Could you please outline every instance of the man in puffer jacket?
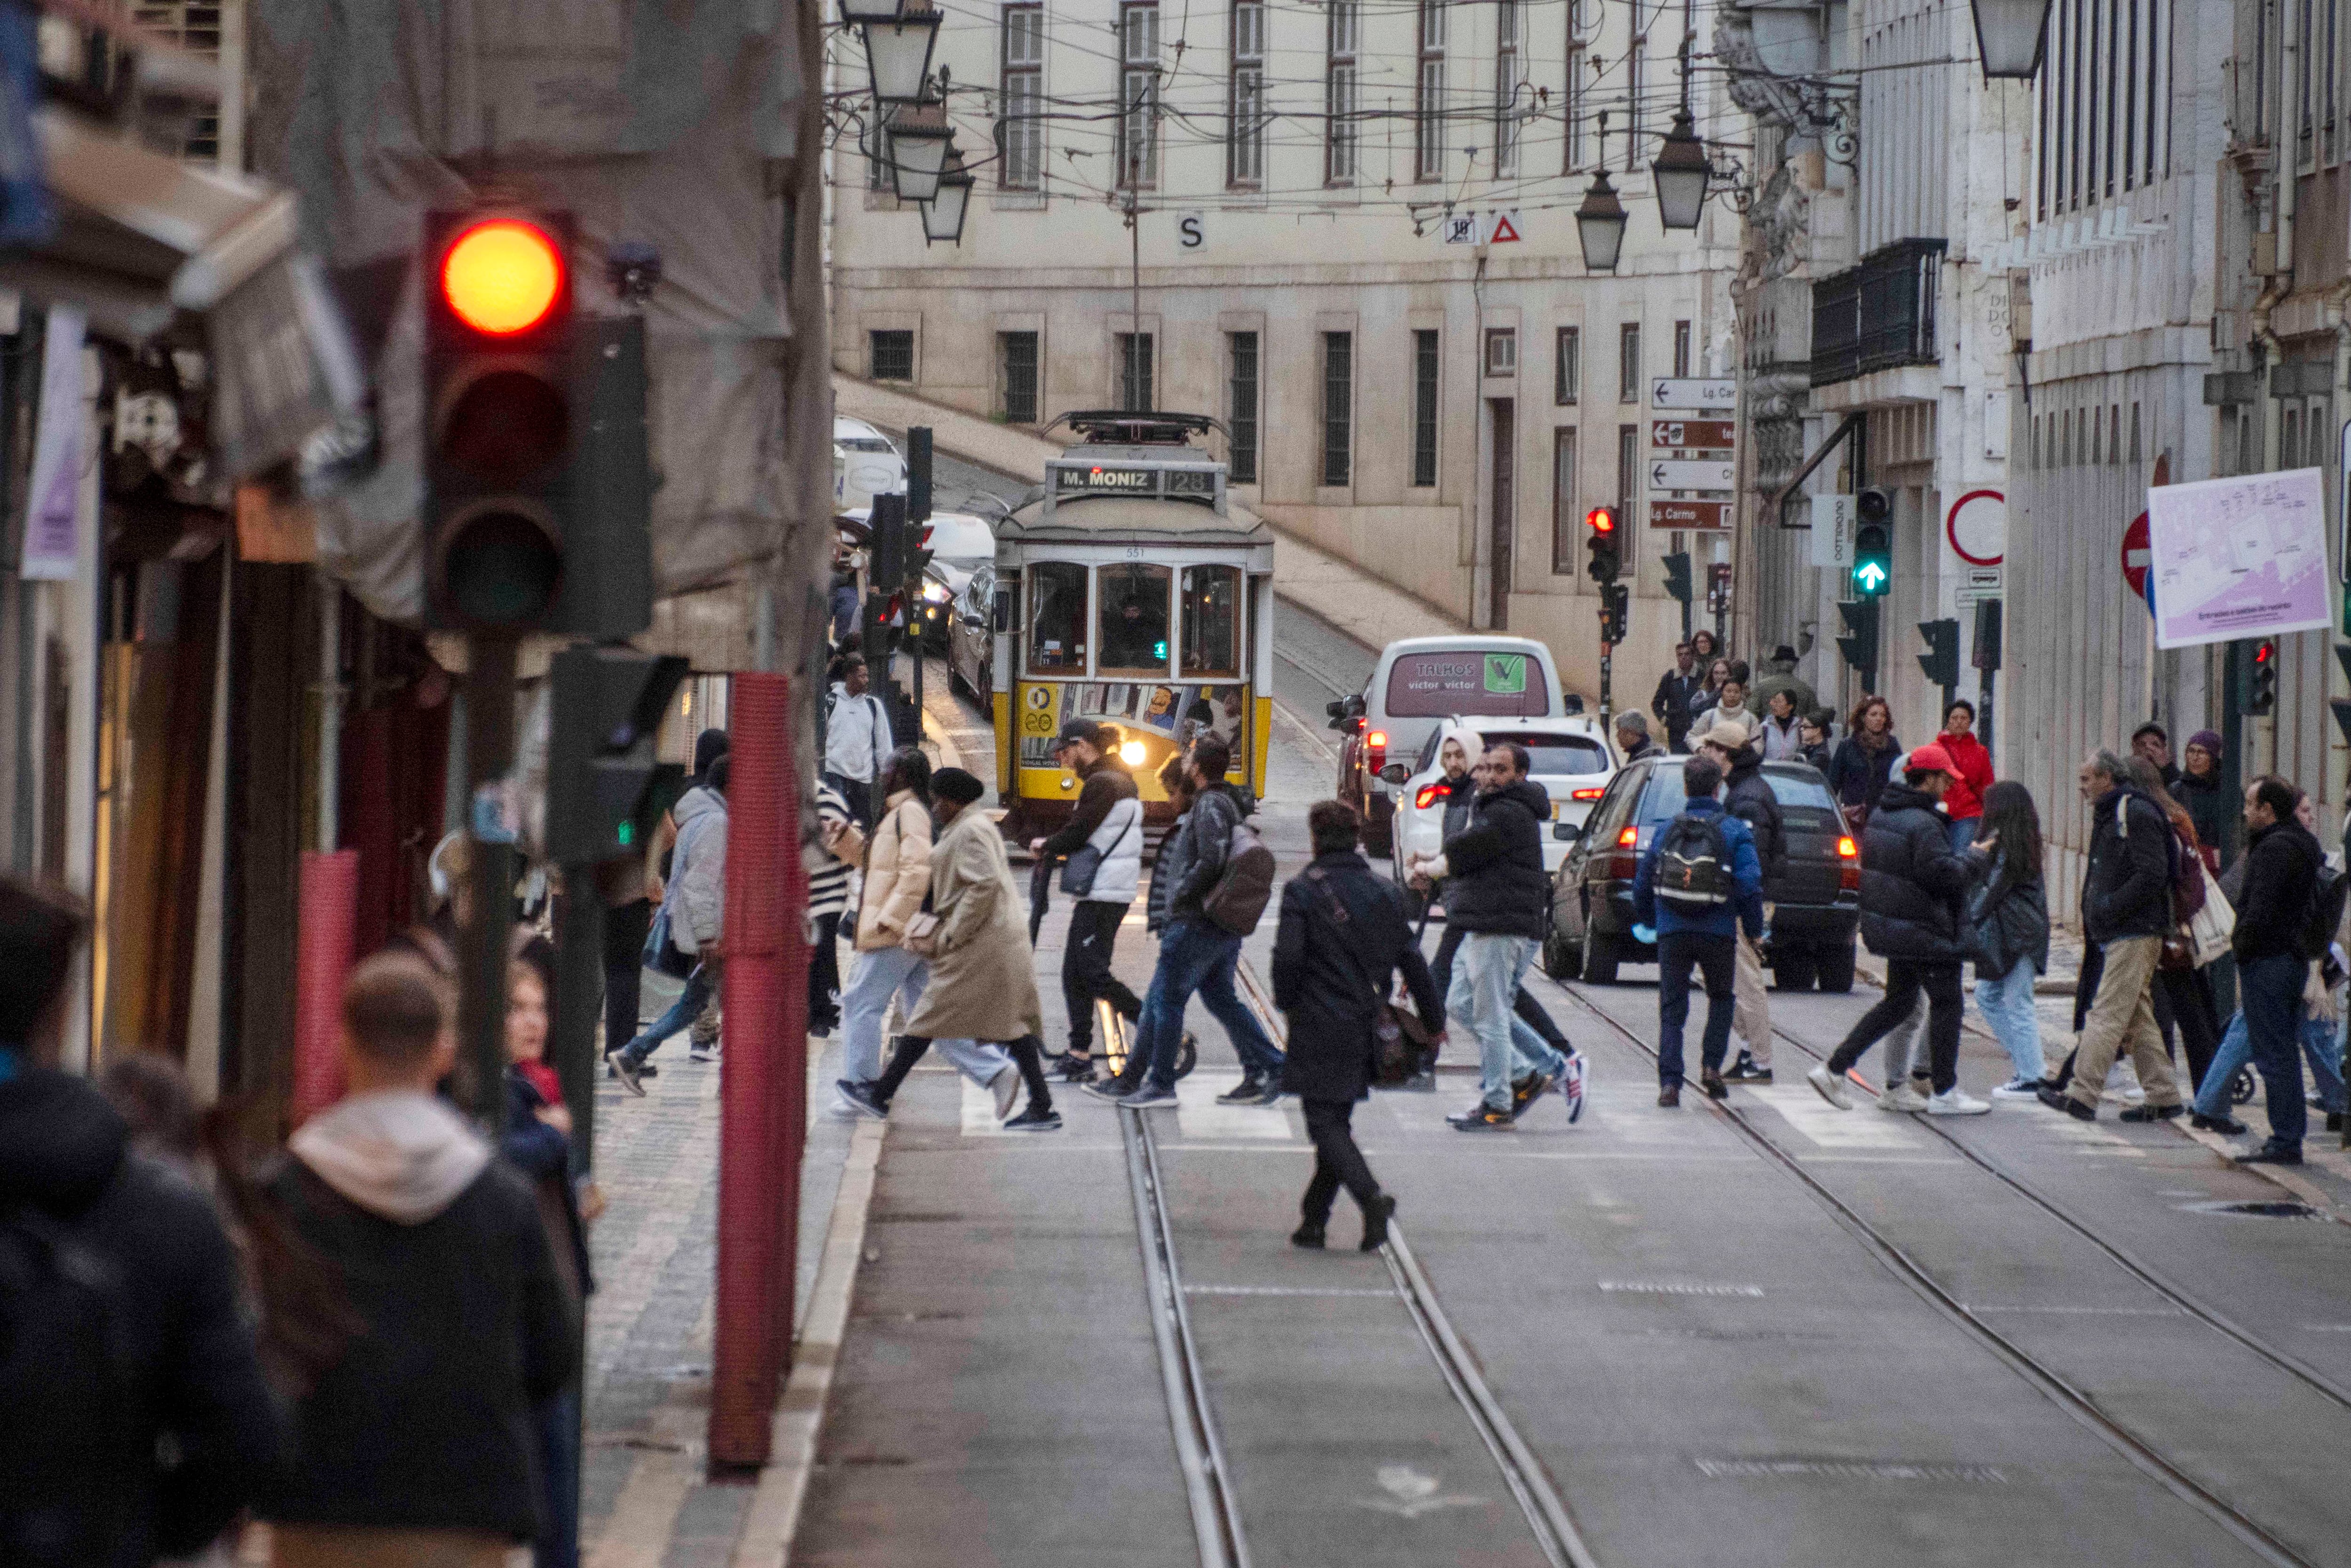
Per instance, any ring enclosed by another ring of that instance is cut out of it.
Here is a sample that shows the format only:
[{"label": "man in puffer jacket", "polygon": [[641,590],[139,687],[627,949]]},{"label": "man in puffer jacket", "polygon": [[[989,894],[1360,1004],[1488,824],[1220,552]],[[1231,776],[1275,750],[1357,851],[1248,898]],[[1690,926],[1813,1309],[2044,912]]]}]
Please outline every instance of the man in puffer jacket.
[{"label": "man in puffer jacket", "polygon": [[[1468,1111],[1447,1120],[1463,1131],[1505,1131],[1514,1124],[1517,1105],[1530,1103],[1567,1071],[1567,1061],[1514,1016],[1514,998],[1545,927],[1551,887],[1541,859],[1541,828],[1551,818],[1548,792],[1527,779],[1530,757],[1523,747],[1505,741],[1488,750],[1479,766],[1479,789],[1473,825],[1434,858],[1414,860],[1406,870],[1416,880],[1444,880],[1448,922],[1467,933],[1447,996],[1447,1013],[1479,1041],[1482,1099]],[[1516,1083],[1530,1077],[1541,1079],[1519,1098]]]},{"label": "man in puffer jacket", "polygon": [[2101,947],[2104,967],[2082,1033],[2069,1091],[2044,1088],[2038,1092],[2043,1103],[2084,1120],[2094,1120],[2101,1091],[2117,1053],[2127,1045],[2147,1102],[2124,1113],[2132,1122],[2177,1118],[2184,1109],[2153,1011],[2152,989],[2163,936],[2172,930],[2171,874],[2174,841],[2165,813],[2148,797],[2125,786],[2124,761],[2108,750],[2092,751],[2077,775],[2082,795],[2094,810],[2094,828],[2081,900],[2085,938]]},{"label": "man in puffer jacket", "polygon": [[1832,1105],[1850,1109],[1844,1076],[1867,1050],[1908,1018],[1922,989],[1928,1003],[1928,1041],[1933,1091],[1927,1113],[1943,1115],[1983,1113],[1991,1104],[1958,1091],[1956,1071],[1963,1000],[1960,980],[1965,950],[1960,932],[1960,910],[1972,873],[1966,857],[1950,851],[1948,825],[1935,807],[1958,772],[1944,748],[1930,743],[1909,754],[1902,784],[1888,783],[1867,822],[1863,847],[1860,928],[1865,946],[1886,960],[1886,988],[1883,998],[1860,1019],[1826,1063],[1811,1069],[1807,1079]]}]

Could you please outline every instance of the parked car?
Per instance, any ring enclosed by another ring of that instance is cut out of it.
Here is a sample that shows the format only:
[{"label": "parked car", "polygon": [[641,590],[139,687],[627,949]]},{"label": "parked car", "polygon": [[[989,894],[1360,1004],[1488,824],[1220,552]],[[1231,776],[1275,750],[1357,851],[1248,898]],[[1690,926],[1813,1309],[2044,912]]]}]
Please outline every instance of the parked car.
[{"label": "parked car", "polygon": [[916,548],[933,550],[933,558],[925,567],[921,600],[922,628],[925,646],[943,653],[947,647],[952,615],[950,607],[956,604],[975,570],[994,561],[995,539],[992,525],[984,517],[965,512],[936,513],[921,527]]},{"label": "parked car", "polygon": [[[1413,762],[1391,762],[1383,769],[1382,781],[1395,786],[1393,875],[1404,886],[1403,862],[1413,854],[1434,855],[1441,851],[1443,821],[1451,790],[1439,762],[1446,739],[1458,739],[1472,759],[1491,746],[1514,741],[1530,751],[1530,778],[1550,793],[1554,831],[1544,843],[1545,870],[1554,873],[1568,853],[1572,838],[1558,837],[1557,824],[1583,827],[1618,764],[1612,744],[1594,719],[1581,716],[1474,723],[1458,715],[1441,721],[1432,729]],[[1465,777],[1460,788],[1474,788]]]},{"label": "parked car", "polygon": [[993,562],[983,562],[969,574],[954,603],[954,612],[946,618],[946,657],[952,683],[958,684],[984,709],[993,712],[993,647],[996,625],[996,579]]},{"label": "parked car", "polygon": [[1391,757],[1416,756],[1439,722],[1449,716],[1507,719],[1550,718],[1568,711],[1549,648],[1540,642],[1501,634],[1471,634],[1398,640],[1384,649],[1363,694],[1329,704],[1331,727],[1343,735],[1335,790],[1337,798],[1355,807],[1364,818],[1365,848],[1375,856],[1393,854],[1394,789],[1380,777]]},{"label": "parked car", "polygon": [[[1663,825],[1683,810],[1682,756],[1647,757],[1617,770],[1581,831],[1556,826],[1553,832],[1574,831],[1573,841],[1553,877],[1552,928],[1541,949],[1543,967],[1552,977],[1613,984],[1620,964],[1656,962],[1655,946],[1640,943],[1633,934],[1633,886],[1639,857]],[[1763,764],[1763,772],[1782,809],[1787,841],[1786,864],[1764,887],[1771,914],[1765,956],[1779,988],[1849,992],[1854,977],[1860,879],[1859,852],[1823,776],[1807,763],[1782,761]]]},{"label": "parked car", "polygon": [[873,496],[903,492],[906,486],[906,465],[893,443],[878,430],[863,421],[845,416],[835,416],[833,444],[836,510],[844,512],[869,507]]}]

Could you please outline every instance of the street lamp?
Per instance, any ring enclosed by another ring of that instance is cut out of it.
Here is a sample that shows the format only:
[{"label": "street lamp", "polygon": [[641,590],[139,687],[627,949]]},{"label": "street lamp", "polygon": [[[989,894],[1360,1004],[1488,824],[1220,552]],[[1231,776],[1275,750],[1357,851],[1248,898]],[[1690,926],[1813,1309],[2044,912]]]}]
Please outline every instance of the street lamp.
[{"label": "street lamp", "polygon": [[1970,0],[1983,72],[1987,79],[2001,78],[2029,79],[2036,75],[2042,61],[2050,0]]},{"label": "street lamp", "polygon": [[922,99],[942,17],[925,0],[907,0],[904,7],[883,12],[875,0],[854,0],[855,4],[873,8],[870,12],[852,13],[849,0],[844,0],[843,16],[853,18],[862,36],[874,97],[883,104],[913,104]]},{"label": "street lamp", "polygon": [[1704,144],[1695,132],[1690,111],[1686,107],[1677,110],[1651,169],[1663,227],[1668,230],[1695,230],[1698,225],[1710,172]]},{"label": "street lamp", "polygon": [[1596,172],[1592,184],[1575,215],[1583,261],[1588,271],[1613,273],[1616,268],[1627,222],[1626,214],[1604,168]]},{"label": "street lamp", "polygon": [[965,168],[961,153],[950,147],[943,171],[938,178],[936,193],[932,200],[919,205],[927,246],[935,241],[959,246],[974,181],[973,177]]},{"label": "street lamp", "polygon": [[943,105],[933,104],[903,108],[891,117],[884,131],[886,154],[893,177],[895,193],[900,200],[921,203],[935,199],[952,134]]}]

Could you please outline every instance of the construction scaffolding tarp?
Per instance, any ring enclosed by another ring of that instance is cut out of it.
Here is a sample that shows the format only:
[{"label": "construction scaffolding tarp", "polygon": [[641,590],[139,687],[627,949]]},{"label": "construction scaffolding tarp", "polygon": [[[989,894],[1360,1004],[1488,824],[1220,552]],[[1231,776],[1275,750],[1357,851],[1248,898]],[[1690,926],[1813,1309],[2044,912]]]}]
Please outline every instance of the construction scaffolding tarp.
[{"label": "construction scaffolding tarp", "polygon": [[[747,564],[783,549],[797,510],[785,457],[788,231],[781,166],[791,158],[802,74],[794,7],[781,0],[701,0],[664,5],[614,0],[411,0],[398,5],[263,0],[253,10],[254,80],[260,86],[252,138],[259,168],[300,194],[303,245],[324,258],[369,360],[382,449],[381,464],[319,507],[318,559],[378,615],[413,622],[424,605],[421,504],[423,281],[414,265],[422,214],[493,196],[576,214],[575,308],[584,316],[643,310],[647,325],[653,470],[653,557],[658,595],[726,589]],[[641,307],[622,301],[611,280],[615,255],[657,255],[661,281]]]}]

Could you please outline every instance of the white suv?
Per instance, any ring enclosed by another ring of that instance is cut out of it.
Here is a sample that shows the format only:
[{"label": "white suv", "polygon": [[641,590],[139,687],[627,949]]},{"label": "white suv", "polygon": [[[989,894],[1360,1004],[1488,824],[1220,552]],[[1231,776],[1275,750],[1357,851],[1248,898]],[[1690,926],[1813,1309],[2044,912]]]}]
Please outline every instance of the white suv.
[{"label": "white suv", "polygon": [[[1414,855],[1429,856],[1440,852],[1448,786],[1439,761],[1446,739],[1459,739],[1472,764],[1487,747],[1508,741],[1525,747],[1530,754],[1530,779],[1550,793],[1554,830],[1542,845],[1546,873],[1555,873],[1614,774],[1619,758],[1598,720],[1579,715],[1547,718],[1444,718],[1430,731],[1413,763],[1390,762],[1382,772],[1382,782],[1394,786],[1395,852],[1391,871],[1402,885],[1404,863]],[[1559,837],[1556,824],[1572,823],[1574,830],[1565,838]],[[1473,788],[1466,775],[1460,787]]]}]

